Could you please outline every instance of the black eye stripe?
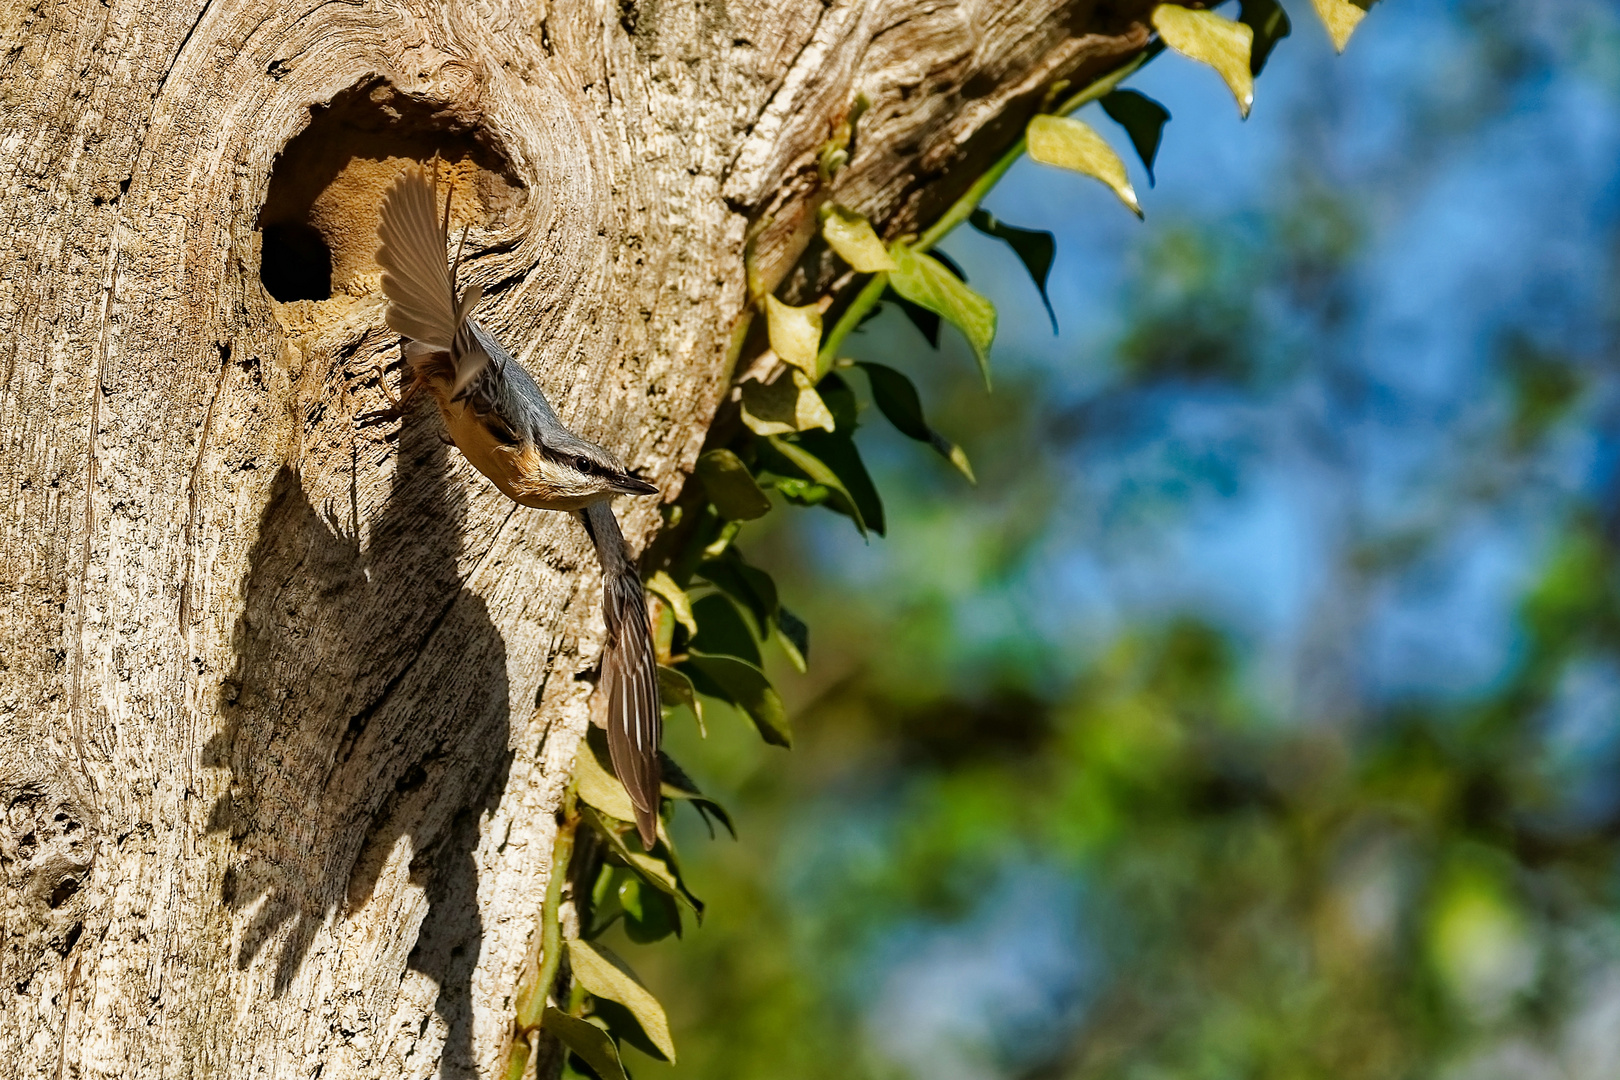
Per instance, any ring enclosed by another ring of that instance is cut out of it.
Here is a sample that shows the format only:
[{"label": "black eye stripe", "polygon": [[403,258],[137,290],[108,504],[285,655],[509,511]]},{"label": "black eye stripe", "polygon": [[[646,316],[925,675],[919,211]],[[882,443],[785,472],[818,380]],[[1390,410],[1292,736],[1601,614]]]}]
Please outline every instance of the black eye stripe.
[{"label": "black eye stripe", "polygon": [[612,477],[616,474],[611,467],[603,464],[594,459],[581,454],[571,455],[552,453],[552,459],[558,464],[585,475],[596,477]]}]

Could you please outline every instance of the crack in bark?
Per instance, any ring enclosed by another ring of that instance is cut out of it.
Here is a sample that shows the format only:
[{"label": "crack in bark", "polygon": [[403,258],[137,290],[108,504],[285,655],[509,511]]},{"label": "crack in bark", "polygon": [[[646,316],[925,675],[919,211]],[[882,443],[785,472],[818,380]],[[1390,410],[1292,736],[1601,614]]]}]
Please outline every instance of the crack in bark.
[{"label": "crack in bark", "polygon": [[749,124],[739,140],[737,149],[718,176],[720,189],[724,191],[740,158],[751,149],[753,136],[760,122],[771,113],[782,93],[792,87],[796,90],[794,75],[806,52],[816,44],[818,35],[831,10],[831,4],[822,8],[803,43],[788,64],[781,81],[762,104],[758,113]]},{"label": "crack in bark", "polygon": [[197,482],[208,448],[215,407],[229,371],[230,359],[230,345],[220,343],[221,363],[220,371],[213,394],[206,409],[197,454],[190,471],[188,483],[188,516],[184,534],[185,564],[182,572],[178,614],[179,628],[186,635],[190,652],[190,592],[195,561],[194,534],[198,511],[198,499]]},{"label": "crack in bark", "polygon": [[94,503],[98,469],[97,452],[100,408],[107,362],[111,346],[111,315],[119,274],[118,227],[123,214],[121,207],[109,238],[108,277],[103,296],[98,362],[93,380],[87,445],[84,526],[76,610],[75,650],[70,711],[77,763],[89,786],[92,805],[99,796],[99,788],[86,760],[83,738],[83,677],[86,658],[85,627],[95,526]]},{"label": "crack in bark", "polygon": [[[178,66],[187,46],[212,5],[213,0],[204,0],[202,7],[181,41],[174,55],[166,65],[158,85],[151,99],[154,106],[151,116],[155,116],[157,102],[161,97],[170,76]],[[151,117],[148,117],[148,132],[150,129]]]},{"label": "crack in bark", "polygon": [[61,1080],[64,1071],[66,1050],[74,996],[79,976],[81,957],[75,957],[74,963],[69,973],[64,993],[65,1001],[63,1011],[62,1028],[54,1076],[55,1080]]}]

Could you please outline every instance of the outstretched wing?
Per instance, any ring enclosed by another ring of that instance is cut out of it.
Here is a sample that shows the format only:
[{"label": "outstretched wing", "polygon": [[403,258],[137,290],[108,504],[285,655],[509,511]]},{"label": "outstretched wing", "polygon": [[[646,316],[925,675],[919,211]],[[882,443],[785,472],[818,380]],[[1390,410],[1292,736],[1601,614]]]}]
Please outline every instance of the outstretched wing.
[{"label": "outstretched wing", "polygon": [[383,270],[382,287],[388,301],[383,318],[386,324],[401,335],[450,354],[456,370],[451,397],[459,396],[490,361],[470,327],[469,316],[483,292],[472,286],[458,300],[447,254],[448,201],[443,219],[439,216],[436,184],[420,166],[412,166],[391,184],[384,197],[380,215],[378,263]]},{"label": "outstretched wing", "polygon": [[388,302],[384,318],[390,328],[408,338],[448,351],[459,327],[457,305],[447,259],[446,238],[438,213],[436,190],[423,169],[415,165],[394,181],[384,196],[378,230],[380,246],[376,260],[383,270],[382,286]]}]

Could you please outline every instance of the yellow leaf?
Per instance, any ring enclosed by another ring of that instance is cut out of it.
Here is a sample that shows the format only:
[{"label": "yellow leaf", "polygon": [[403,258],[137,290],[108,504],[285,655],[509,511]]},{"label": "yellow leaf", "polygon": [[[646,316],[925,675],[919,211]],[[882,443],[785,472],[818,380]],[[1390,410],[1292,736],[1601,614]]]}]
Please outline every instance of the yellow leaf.
[{"label": "yellow leaf", "polygon": [[611,817],[624,821],[633,821],[635,815],[630,797],[620,781],[601,765],[587,741],[582,740],[576,753],[575,776],[576,793],[580,799]]},{"label": "yellow leaf", "polygon": [[814,374],[822,327],[820,310],[816,303],[796,308],[783,303],[772,296],[766,295],[769,342],[772,348],[783,361],[809,374]]},{"label": "yellow leaf", "polygon": [[1108,185],[1126,206],[1139,217],[1143,215],[1122,160],[1101,135],[1088,125],[1076,119],[1049,115],[1038,115],[1029,122],[1027,136],[1029,154],[1035,161],[1077,171],[1093,177]]},{"label": "yellow leaf", "polygon": [[867,219],[841,207],[833,206],[822,225],[823,235],[829,246],[855,270],[864,273],[874,273],[895,269],[895,264]]},{"label": "yellow leaf", "polygon": [[706,738],[706,729],[704,721],[702,703],[688,677],[677,669],[660,664],[658,671],[661,707],[669,709],[684,707],[692,713],[701,736]]},{"label": "yellow leaf", "polygon": [[1167,2],[1156,7],[1152,14],[1152,22],[1167,45],[1186,56],[1213,67],[1221,76],[1231,91],[1244,118],[1248,116],[1253,99],[1253,79],[1250,62],[1254,31],[1247,25],[1204,10],[1192,10]]},{"label": "yellow leaf", "polygon": [[[671,865],[663,859],[632,850],[625,842],[623,832],[634,832],[626,822],[623,829],[614,827],[601,811],[581,799],[581,815],[607,844],[614,855],[649,884],[686,905],[701,918],[703,906],[687,889]],[[659,838],[668,849],[668,840],[661,817],[659,820]]]},{"label": "yellow leaf", "polygon": [[660,1003],[618,957],[601,945],[593,945],[579,939],[571,939],[567,947],[571,971],[585,989],[595,997],[615,1001],[627,1008],[649,1040],[668,1061],[674,1063],[676,1056],[665,1013]]},{"label": "yellow leaf", "polygon": [[659,596],[669,604],[675,619],[685,627],[690,635],[696,636],[697,627],[689,597],[674,581],[666,571],[660,570],[645,582],[647,590]]},{"label": "yellow leaf", "polygon": [[1336,50],[1342,53],[1354,31],[1366,13],[1365,9],[1349,0],[1313,0],[1314,6],[1319,17],[1328,31]]},{"label": "yellow leaf", "polygon": [[756,434],[763,436],[793,433],[819,427],[831,432],[835,426],[834,417],[805,374],[796,368],[792,368],[768,385],[754,379],[742,383],[742,415],[745,425]]}]

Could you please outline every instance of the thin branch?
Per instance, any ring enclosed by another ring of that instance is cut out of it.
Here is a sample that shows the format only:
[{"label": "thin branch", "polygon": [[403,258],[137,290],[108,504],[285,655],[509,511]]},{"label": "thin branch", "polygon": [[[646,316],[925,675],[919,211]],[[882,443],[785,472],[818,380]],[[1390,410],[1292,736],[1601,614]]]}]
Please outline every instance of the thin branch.
[{"label": "thin branch", "polygon": [[514,1026],[505,1075],[508,1080],[521,1080],[531,1055],[530,1038],[539,1028],[550,992],[557,979],[562,944],[560,914],[562,894],[573,852],[576,830],[579,822],[573,789],[571,785],[564,798],[562,819],[555,839],[547,888],[541,912],[540,956],[530,958],[527,967],[534,975],[520,983],[516,1001]]}]

